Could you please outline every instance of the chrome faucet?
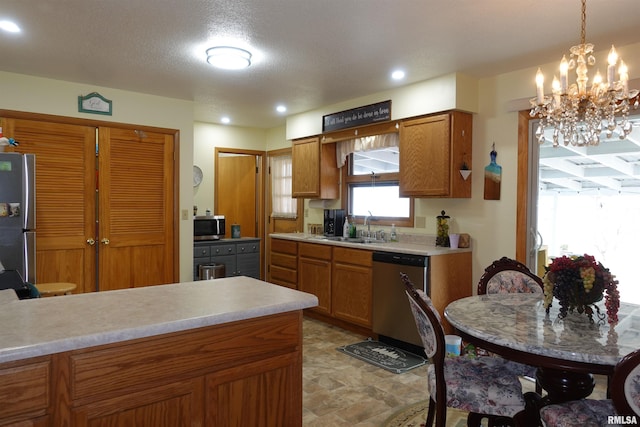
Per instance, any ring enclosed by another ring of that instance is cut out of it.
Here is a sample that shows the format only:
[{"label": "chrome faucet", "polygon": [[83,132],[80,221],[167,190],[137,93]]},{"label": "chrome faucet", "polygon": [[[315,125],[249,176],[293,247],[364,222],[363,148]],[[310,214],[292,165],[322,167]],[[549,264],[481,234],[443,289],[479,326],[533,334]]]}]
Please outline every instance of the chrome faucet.
[{"label": "chrome faucet", "polygon": [[372,219],[372,215],[371,211],[368,211],[369,215],[365,217],[364,221],[364,225],[368,228],[367,229],[368,236],[370,236],[370,223],[373,218]]}]

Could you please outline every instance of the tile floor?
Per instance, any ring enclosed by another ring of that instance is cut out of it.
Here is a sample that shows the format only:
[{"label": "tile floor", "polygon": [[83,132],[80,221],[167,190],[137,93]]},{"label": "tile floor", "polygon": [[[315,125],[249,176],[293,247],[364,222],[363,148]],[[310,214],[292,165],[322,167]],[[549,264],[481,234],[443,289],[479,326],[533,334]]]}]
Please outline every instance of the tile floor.
[{"label": "tile floor", "polygon": [[[303,426],[308,427],[346,426],[353,427],[380,427],[386,419],[402,407],[428,398],[425,381],[426,365],[402,374],[395,374],[366,363],[336,350],[337,347],[358,342],[367,338],[324,323],[313,319],[305,318],[303,324]],[[533,388],[532,383],[524,386]]]},{"label": "tile floor", "polygon": [[303,423],[304,427],[327,426],[338,426],[379,427],[391,415],[401,407],[428,398],[424,379],[426,372],[426,365],[403,374],[395,374],[366,363],[336,350],[337,347],[358,342],[368,338],[305,317],[303,325],[304,340],[303,345]]}]

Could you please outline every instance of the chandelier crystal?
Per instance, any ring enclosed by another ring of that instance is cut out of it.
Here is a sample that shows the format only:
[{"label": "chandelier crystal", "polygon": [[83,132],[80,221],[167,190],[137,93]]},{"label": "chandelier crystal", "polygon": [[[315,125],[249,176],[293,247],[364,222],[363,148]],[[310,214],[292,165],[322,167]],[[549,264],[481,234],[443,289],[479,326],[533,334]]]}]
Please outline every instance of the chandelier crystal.
[{"label": "chandelier crystal", "polygon": [[[571,47],[569,61],[564,55],[560,64],[560,80],[554,75],[551,97],[544,94],[544,76],[539,68],[536,74],[537,97],[530,99],[531,107],[530,116],[541,118],[536,133],[536,137],[541,145],[545,141],[544,128],[553,127],[553,146],[557,147],[561,140],[566,147],[569,143],[576,146],[599,145],[601,133],[605,132],[607,138],[612,138],[614,130],[618,132],[621,140],[626,138],[632,130],[632,125],[628,120],[628,114],[631,106],[638,108],[638,90],[628,90],[628,68],[619,57],[613,45],[609,53],[606,77],[608,81],[604,81],[598,70],[594,76],[590,87],[587,86],[588,78],[588,67],[594,66],[596,61],[593,55],[594,45],[586,42],[586,0],[582,0],[581,40],[579,45]],[[568,85],[568,71],[576,69],[576,82]],[[614,82],[617,65],[619,80]]]}]

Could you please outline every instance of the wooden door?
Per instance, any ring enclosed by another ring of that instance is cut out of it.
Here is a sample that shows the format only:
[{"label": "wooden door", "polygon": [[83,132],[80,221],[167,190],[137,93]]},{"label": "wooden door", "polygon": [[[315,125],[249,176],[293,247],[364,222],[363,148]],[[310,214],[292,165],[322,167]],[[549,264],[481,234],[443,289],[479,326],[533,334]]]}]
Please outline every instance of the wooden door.
[{"label": "wooden door", "polygon": [[169,283],[174,282],[173,263],[173,167],[174,145],[173,135],[128,129],[100,127],[98,132],[99,144],[99,177],[98,190],[99,198],[98,217],[99,290],[109,290]]},{"label": "wooden door", "polygon": [[90,126],[73,125],[20,119],[3,119],[4,134],[10,135],[21,143],[14,150],[21,153],[34,153],[36,158],[36,283],[59,282],[69,282],[77,284],[79,292],[89,292],[95,290],[95,247],[90,243],[95,235],[95,214],[96,210],[95,191],[95,128]]},{"label": "wooden door", "polygon": [[259,162],[256,155],[252,155],[225,153],[217,154],[216,174],[216,215],[224,215],[226,222],[226,238],[231,238],[231,224],[240,225],[241,237],[260,237],[258,233],[258,196],[259,192],[258,185]]}]

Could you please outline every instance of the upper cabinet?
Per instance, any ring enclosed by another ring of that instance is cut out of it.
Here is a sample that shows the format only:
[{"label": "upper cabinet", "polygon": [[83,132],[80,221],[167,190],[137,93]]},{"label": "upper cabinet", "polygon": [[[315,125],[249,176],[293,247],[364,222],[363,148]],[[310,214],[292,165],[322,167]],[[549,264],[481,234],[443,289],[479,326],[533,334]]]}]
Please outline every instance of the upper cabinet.
[{"label": "upper cabinet", "polygon": [[467,113],[459,112],[441,114],[402,121],[400,125],[400,153],[399,157],[400,165],[400,195],[404,197],[426,197],[471,198],[471,180],[465,180],[459,172],[464,164],[470,166],[472,162],[472,115]]},{"label": "upper cabinet", "polygon": [[292,197],[328,199],[337,199],[339,195],[339,170],[337,166],[335,143],[321,144],[319,137],[312,137],[293,141],[292,150]]}]

